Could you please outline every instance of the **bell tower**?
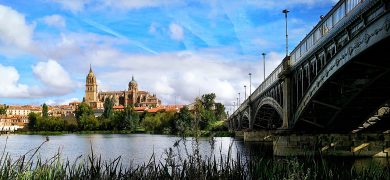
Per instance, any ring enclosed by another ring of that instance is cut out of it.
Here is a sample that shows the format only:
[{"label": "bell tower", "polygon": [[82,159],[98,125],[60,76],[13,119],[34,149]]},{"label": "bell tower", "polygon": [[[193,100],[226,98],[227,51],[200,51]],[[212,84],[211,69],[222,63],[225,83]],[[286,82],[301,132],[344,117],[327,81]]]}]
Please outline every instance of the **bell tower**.
[{"label": "bell tower", "polygon": [[98,96],[97,87],[96,78],[92,70],[92,69],[90,64],[90,69],[88,74],[86,78],[86,82],[85,97],[85,102],[91,106],[94,102],[95,105],[98,100]]}]

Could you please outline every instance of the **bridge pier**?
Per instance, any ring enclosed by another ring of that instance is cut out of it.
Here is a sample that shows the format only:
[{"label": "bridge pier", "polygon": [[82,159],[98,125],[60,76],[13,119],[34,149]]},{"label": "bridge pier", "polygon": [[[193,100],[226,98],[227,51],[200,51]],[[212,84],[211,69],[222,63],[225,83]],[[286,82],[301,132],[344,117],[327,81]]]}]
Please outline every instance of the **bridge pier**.
[{"label": "bridge pier", "polygon": [[273,151],[275,156],[293,156],[314,155],[335,156],[342,156],[365,157],[390,157],[390,134],[316,134],[306,135],[292,134],[287,136],[286,135],[275,137],[273,143]]},{"label": "bridge pier", "polygon": [[271,137],[273,136],[274,131],[272,130],[263,130],[259,131],[252,131],[244,132],[243,134],[243,138],[245,142],[271,142],[273,141]]},{"label": "bridge pier", "polygon": [[290,67],[290,56],[286,56],[283,60],[282,62],[283,64],[283,70],[279,78],[282,79],[283,83],[282,89],[284,97],[283,100],[283,115],[282,119],[283,119],[282,129],[288,129],[289,127],[289,122],[291,114],[291,99],[292,95],[291,90],[291,86]]}]

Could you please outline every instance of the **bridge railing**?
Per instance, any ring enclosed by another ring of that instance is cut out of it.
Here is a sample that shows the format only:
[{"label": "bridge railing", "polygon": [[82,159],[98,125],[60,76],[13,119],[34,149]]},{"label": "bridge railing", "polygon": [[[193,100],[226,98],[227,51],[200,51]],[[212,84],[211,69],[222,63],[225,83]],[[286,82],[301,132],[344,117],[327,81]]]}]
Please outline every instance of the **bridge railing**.
[{"label": "bridge railing", "polygon": [[[313,29],[295,48],[290,54],[290,60],[289,65],[292,66],[302,60],[305,55],[317,45],[320,44],[320,40],[329,33],[332,29],[336,27],[337,23],[344,19],[344,17],[349,16],[351,12],[356,11],[357,7],[364,3],[366,1],[371,1],[369,0],[340,0],[323,18],[322,16],[320,21]],[[232,115],[236,115],[237,113],[242,111],[247,105],[250,99],[255,99],[260,95],[270,86],[278,79],[278,75],[282,72],[283,69],[282,62],[266,79],[240,106]]]},{"label": "bridge railing", "polygon": [[357,6],[361,5],[365,1],[369,0],[342,0],[337,3],[327,15],[321,18],[321,20],[313,29],[296,47],[290,54],[291,60],[291,66],[303,59],[303,56],[317,45],[323,37],[335,27],[337,23],[338,23],[345,17],[349,15],[353,11],[355,11]]},{"label": "bridge railing", "polygon": [[239,107],[232,115],[234,115],[238,113],[239,112],[243,111],[249,102],[250,98],[252,100],[259,96],[275,82],[279,79],[278,75],[282,72],[283,68],[283,63],[282,63],[278,65],[273,71],[260,85],[242,104]]}]

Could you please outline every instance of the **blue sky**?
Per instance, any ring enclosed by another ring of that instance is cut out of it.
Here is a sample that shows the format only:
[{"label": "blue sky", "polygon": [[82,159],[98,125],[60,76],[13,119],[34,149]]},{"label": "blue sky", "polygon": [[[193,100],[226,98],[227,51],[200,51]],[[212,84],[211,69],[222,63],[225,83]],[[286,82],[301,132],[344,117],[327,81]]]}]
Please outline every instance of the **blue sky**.
[{"label": "blue sky", "polygon": [[291,51],[319,20],[320,15],[326,14],[336,2],[335,0],[292,0],[288,1],[256,0],[239,1],[227,0],[196,1],[162,0],[18,0],[9,1],[0,0],[0,104],[41,104],[45,102],[52,104],[61,104],[76,100],[82,100],[84,93],[84,81],[91,63],[97,77],[100,90],[125,90],[133,74],[141,89],[157,94],[164,104],[178,103],[183,104],[189,103],[199,94],[215,92],[218,100],[228,105],[234,101],[238,92],[244,93],[244,85],[249,85],[249,71],[253,74],[252,91],[258,86],[263,78],[261,53],[266,52],[266,74],[270,73],[281,61],[284,56],[284,15],[280,12],[287,7],[290,11],[288,18]]}]

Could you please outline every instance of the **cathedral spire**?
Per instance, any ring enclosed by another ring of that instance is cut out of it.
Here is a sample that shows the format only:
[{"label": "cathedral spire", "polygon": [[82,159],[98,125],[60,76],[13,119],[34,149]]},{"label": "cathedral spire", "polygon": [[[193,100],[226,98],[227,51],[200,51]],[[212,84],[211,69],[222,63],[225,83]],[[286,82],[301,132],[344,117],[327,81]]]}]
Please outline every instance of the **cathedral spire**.
[{"label": "cathedral spire", "polygon": [[134,78],[133,74],[132,77],[132,81],[135,81]]},{"label": "cathedral spire", "polygon": [[90,72],[89,70],[90,74],[92,72],[91,63],[90,65]]}]

